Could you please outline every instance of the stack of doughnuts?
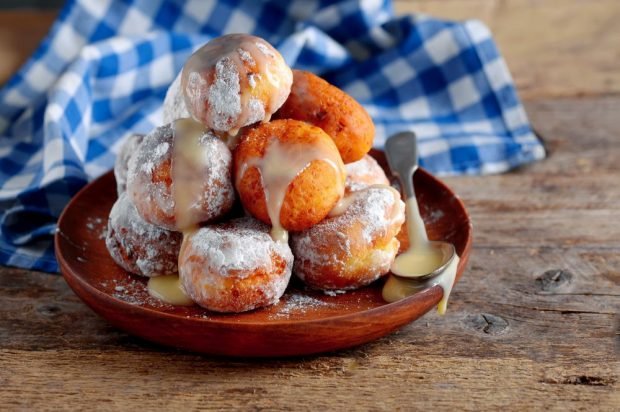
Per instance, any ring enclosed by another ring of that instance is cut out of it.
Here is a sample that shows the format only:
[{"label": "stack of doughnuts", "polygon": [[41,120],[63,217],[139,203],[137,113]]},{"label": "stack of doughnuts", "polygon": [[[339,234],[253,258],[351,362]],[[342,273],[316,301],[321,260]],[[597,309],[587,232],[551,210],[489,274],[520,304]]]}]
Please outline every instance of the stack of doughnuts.
[{"label": "stack of doughnuts", "polygon": [[197,50],[189,59],[169,89],[163,105],[164,124],[145,135],[130,135],[122,145],[114,170],[119,198],[110,213],[106,244],[114,261],[131,273],[148,277],[178,274],[182,290],[193,302],[209,310],[220,312],[242,312],[275,304],[285,291],[293,273],[310,288],[331,292],[352,290],[369,284],[387,274],[399,248],[398,234],[405,218],[404,204],[375,160],[368,155],[375,133],[373,122],[361,105],[343,91],[311,73],[290,69],[278,51],[263,39],[242,33],[218,37]]}]

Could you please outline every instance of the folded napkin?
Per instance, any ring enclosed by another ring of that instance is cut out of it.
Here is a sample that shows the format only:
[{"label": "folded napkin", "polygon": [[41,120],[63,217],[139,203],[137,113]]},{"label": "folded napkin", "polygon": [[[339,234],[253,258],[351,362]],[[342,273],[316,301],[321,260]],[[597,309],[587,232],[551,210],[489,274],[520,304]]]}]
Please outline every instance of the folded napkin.
[{"label": "folded napkin", "polygon": [[423,15],[395,17],[390,0],[284,0],[262,1],[238,0],[76,0],[67,2],[47,37],[30,59],[0,91],[0,264],[54,272],[58,269],[51,242],[56,220],[65,205],[81,186],[111,168],[123,137],[131,132],[147,133],[161,122],[161,106],[167,88],[191,52],[214,36],[232,32],[246,32],[261,36],[276,46],[291,66],[315,72],[355,97],[368,111],[377,125],[376,147],[381,147],[387,136],[403,130],[413,130],[419,137],[420,164],[432,172],[445,175],[495,173],[544,157],[544,149],[531,130],[508,71],[487,28],[477,20],[460,23],[438,20]]}]

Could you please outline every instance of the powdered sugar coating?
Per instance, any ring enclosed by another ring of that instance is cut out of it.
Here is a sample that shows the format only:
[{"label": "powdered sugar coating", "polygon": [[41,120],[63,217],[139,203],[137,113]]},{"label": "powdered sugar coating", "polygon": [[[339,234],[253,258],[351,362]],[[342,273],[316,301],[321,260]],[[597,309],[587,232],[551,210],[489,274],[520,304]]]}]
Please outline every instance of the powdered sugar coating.
[{"label": "powdered sugar coating", "polygon": [[[175,145],[179,138],[176,134],[177,122],[191,122],[187,118],[157,128],[146,137],[129,163],[127,183],[127,191],[142,218],[148,222],[172,230],[177,230],[177,214],[187,212],[177,210],[174,189],[176,178],[174,172],[175,162],[182,162],[186,160],[176,154]],[[208,130],[202,129],[198,137],[197,150],[200,152],[195,154],[200,162],[200,166],[190,177],[195,180],[199,180],[200,188],[190,195],[194,198],[189,211],[192,219],[191,224],[196,224],[213,220],[223,215],[232,207],[235,195],[232,183],[232,155],[226,144]]]},{"label": "powdered sugar coating", "polygon": [[[234,124],[236,119],[241,114],[242,108],[241,103],[239,73],[238,69],[234,62],[228,58],[223,58],[215,64],[215,80],[210,87],[208,93],[208,97],[209,107],[207,116],[210,118],[213,129],[223,131],[229,130],[230,126]],[[196,102],[192,102],[192,107],[196,106]]]},{"label": "powdered sugar coating", "polygon": [[126,137],[116,158],[114,168],[114,174],[117,186],[117,192],[119,196],[126,190],[126,183],[129,160],[136,151],[138,146],[140,145],[144,137],[142,134],[131,134]]},{"label": "powdered sugar coating", "polygon": [[348,195],[356,197],[342,215],[328,218],[309,229],[292,235],[292,248],[295,258],[294,273],[307,284],[315,288],[326,290],[343,290],[354,289],[370,283],[388,272],[398,250],[399,241],[394,239],[404,221],[404,204],[397,192],[388,187],[372,186]]},{"label": "powdered sugar coating", "polygon": [[237,47],[237,52],[239,55],[242,61],[251,65],[253,65],[256,63],[249,52],[240,47],[238,49]]},{"label": "powdered sugar coating", "polygon": [[365,155],[362,159],[345,165],[347,176],[345,185],[345,189],[347,192],[361,190],[369,186],[376,185],[376,184],[389,185],[390,183],[384,171],[374,158],[369,155]]},{"label": "powdered sugar coating", "polygon": [[242,127],[261,121],[267,121],[282,105],[290,93],[293,78],[292,72],[276,49],[260,38],[245,34],[230,34],[213,39],[190,56],[182,71],[181,88],[187,108],[192,117],[215,131],[234,133]]},{"label": "powdered sugar coating", "polygon": [[108,229],[105,241],[111,256],[115,262],[129,272],[149,277],[178,273],[178,258],[182,237],[181,233],[169,231],[148,223],[141,218],[126,193],[122,193],[111,210],[108,222]]},{"label": "powdered sugar coating", "polygon": [[259,41],[258,40],[255,44],[256,46],[261,52],[263,55],[271,57],[275,57],[275,53],[274,53],[273,49],[263,42]]},{"label": "powdered sugar coating", "polygon": [[187,109],[183,95],[181,92],[181,73],[180,71],[168,89],[163,104],[163,124],[168,124],[175,120],[183,118],[190,118],[191,116]]},{"label": "powdered sugar coating", "polygon": [[221,312],[242,312],[276,303],[284,292],[290,279],[294,257],[287,243],[274,242],[269,234],[269,227],[252,218],[244,217],[221,224],[203,227],[188,235],[185,240],[179,259],[179,271],[182,284],[189,296],[198,304],[208,309]]}]

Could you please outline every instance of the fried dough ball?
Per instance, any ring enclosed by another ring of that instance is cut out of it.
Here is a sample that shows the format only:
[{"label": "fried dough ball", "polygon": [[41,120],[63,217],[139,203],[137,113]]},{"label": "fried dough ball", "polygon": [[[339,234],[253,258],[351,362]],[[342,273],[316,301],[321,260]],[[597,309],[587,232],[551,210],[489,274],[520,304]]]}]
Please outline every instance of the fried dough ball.
[{"label": "fried dough ball", "polygon": [[[293,120],[279,120],[261,124],[247,130],[242,137],[234,153],[235,184],[244,208],[253,216],[265,223],[274,225],[270,216],[279,216],[279,223],[285,230],[298,231],[306,229],[323,220],[343,195],[345,177],[344,166],[337,149],[332,140],[319,128],[306,123]],[[274,200],[279,194],[283,200],[280,209]]]},{"label": "fried dough ball", "polygon": [[352,290],[371,283],[388,272],[399,248],[399,242],[395,237],[405,219],[404,204],[396,191],[389,187],[372,186],[365,189],[349,194],[351,203],[341,215],[330,217],[306,231],[292,234],[292,249],[295,257],[294,270],[295,274],[310,287],[323,290]]},{"label": "fried dough ball", "polygon": [[310,72],[298,70],[293,70],[293,85],[289,97],[279,111],[275,114],[275,118],[282,119],[295,119],[310,123],[323,129],[335,141],[344,163],[349,163],[359,160],[371,149],[375,134],[375,128],[371,118],[363,107],[354,99],[343,91]]},{"label": "fried dough ball", "polygon": [[126,188],[127,173],[129,161],[132,155],[136,152],[137,148],[141,143],[144,137],[142,134],[130,134],[125,140],[116,158],[114,166],[114,174],[117,185],[117,193],[120,197],[121,193],[125,192]]},{"label": "fried dough ball", "polygon": [[362,189],[366,187],[379,184],[382,185],[389,185],[390,183],[384,171],[374,158],[369,155],[365,155],[362,159],[345,165],[345,169],[347,174],[345,186],[346,191],[349,192]]},{"label": "fried dough ball", "polygon": [[191,116],[213,130],[234,133],[242,127],[261,121],[268,121],[273,113],[279,109],[289,95],[292,82],[292,72],[278,51],[266,41],[258,37],[245,34],[230,34],[213,39],[190,56],[183,69],[181,79],[181,88],[186,106]]},{"label": "fried dough ball", "polygon": [[182,240],[182,234],[178,232],[173,232],[148,223],[141,218],[125,192],[121,194],[111,210],[108,222],[108,229],[105,241],[108,251],[115,262],[129,272],[140,275],[150,277],[177,273],[178,256]]},{"label": "fried dough ball", "polygon": [[246,217],[219,224],[203,227],[188,235],[183,244],[179,259],[179,272],[182,286],[191,299],[204,308],[219,312],[242,312],[270,305],[275,304],[284,293],[290,279],[293,260],[293,256],[287,243],[273,241],[269,234],[269,227],[251,217]]},{"label": "fried dough ball", "polygon": [[157,128],[146,137],[130,161],[127,182],[127,191],[142,218],[148,222],[172,230],[180,230],[200,223],[212,221],[222,216],[232,208],[235,198],[231,175],[232,155],[225,143],[197,123],[189,119],[180,119],[170,124]]}]

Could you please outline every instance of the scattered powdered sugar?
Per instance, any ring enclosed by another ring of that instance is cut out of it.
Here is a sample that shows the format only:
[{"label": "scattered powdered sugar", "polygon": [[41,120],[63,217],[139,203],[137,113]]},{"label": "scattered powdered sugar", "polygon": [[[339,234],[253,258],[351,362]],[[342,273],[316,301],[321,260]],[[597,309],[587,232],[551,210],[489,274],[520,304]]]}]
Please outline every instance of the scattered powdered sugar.
[{"label": "scattered powdered sugar", "polygon": [[177,273],[178,269],[177,263],[182,237],[181,233],[169,231],[145,222],[138,214],[126,193],[122,193],[112,208],[108,223],[108,233],[106,239],[106,245],[114,261],[125,269],[133,273],[149,277],[160,275]]},{"label": "scattered powdered sugar", "polygon": [[239,72],[236,64],[229,57],[224,57],[217,62],[215,66],[215,80],[209,89],[208,94],[209,109],[208,113],[210,126],[219,131],[228,131],[242,112],[240,90],[240,83]]},{"label": "scattered powdered sugar", "polygon": [[167,91],[163,105],[163,123],[167,124],[175,120],[182,118],[187,118],[191,117],[186,105],[184,97],[181,88],[181,81],[182,71],[180,71]]},{"label": "scattered powdered sugar", "polygon": [[132,277],[128,274],[127,277],[119,280],[115,279],[108,281],[101,282],[100,285],[102,289],[113,297],[135,306],[149,306],[157,308],[172,308],[173,306],[167,303],[153,297],[149,294],[145,283]]},{"label": "scattered powdered sugar", "polygon": [[287,318],[292,315],[305,314],[308,310],[312,310],[317,308],[333,306],[332,304],[307,295],[295,293],[285,295],[281,304],[277,308],[277,312],[271,315],[270,318]]},{"label": "scattered powdered sugar", "polygon": [[129,161],[139,146],[142,142],[144,135],[140,134],[129,134],[125,139],[116,158],[114,166],[114,174],[117,185],[117,192],[119,195],[126,190],[126,185]]},{"label": "scattered powdered sugar", "polygon": [[326,295],[334,297],[338,295],[347,293],[347,291],[345,290],[326,290],[322,292]]},{"label": "scattered powdered sugar", "polygon": [[107,221],[99,217],[90,217],[90,215],[87,219],[86,227],[89,231],[93,232],[97,232],[97,239],[104,239],[107,235]]},{"label": "scattered powdered sugar", "polygon": [[431,224],[435,223],[439,220],[444,217],[445,214],[443,210],[439,209],[435,209],[430,212],[424,220],[426,224]]}]

